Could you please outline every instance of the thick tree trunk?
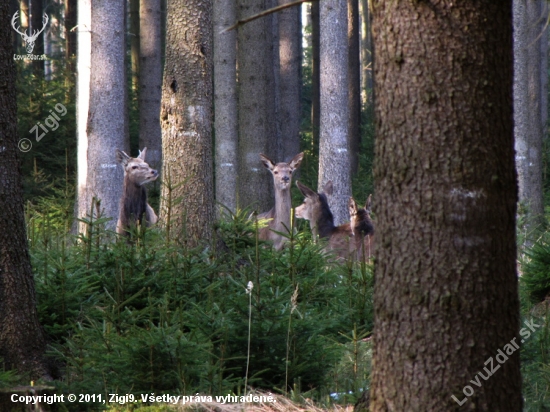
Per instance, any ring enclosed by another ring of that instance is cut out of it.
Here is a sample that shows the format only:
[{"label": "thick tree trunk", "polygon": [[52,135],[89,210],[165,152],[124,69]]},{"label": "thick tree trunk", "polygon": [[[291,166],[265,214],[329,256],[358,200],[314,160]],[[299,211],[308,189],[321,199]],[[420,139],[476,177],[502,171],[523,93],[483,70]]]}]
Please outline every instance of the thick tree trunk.
[{"label": "thick tree trunk", "polygon": [[[0,76],[2,83],[0,90],[0,211],[0,287],[0,355],[8,369],[16,369],[23,374],[30,374],[32,379],[49,378],[50,374],[43,357],[46,347],[45,337],[38,321],[33,277],[28,250],[24,213],[20,163],[18,145],[16,89],[16,75],[13,57],[14,52],[10,25],[4,23],[0,28]],[[6,22],[11,18],[9,4],[0,2],[0,21]]]},{"label": "thick tree trunk", "polygon": [[[268,210],[273,206],[274,198],[274,190],[272,186],[272,178],[262,165],[258,154],[262,153],[272,158],[276,158],[277,145],[276,112],[273,61],[273,36],[272,15],[250,22],[239,28],[238,37],[239,120],[239,168],[238,189],[239,207],[246,207],[255,204],[257,210],[261,212]],[[238,18],[242,19],[258,13],[266,9],[271,5],[271,1],[238,0]]]},{"label": "thick tree trunk", "polygon": [[[233,212],[236,210],[237,204],[238,141],[238,111],[236,73],[236,45],[237,35],[236,30],[221,33],[224,29],[232,25],[237,19],[236,4],[235,0],[215,1],[213,6],[214,42],[214,75],[215,141],[215,179],[216,201]],[[217,207],[218,217],[224,207]]]},{"label": "thick tree trunk", "polygon": [[[78,0],[77,13],[77,29],[78,53],[76,57],[77,70],[76,83],[76,108],[77,152],[77,177],[75,211],[75,217],[80,218],[86,217],[89,212],[89,206],[86,187],[88,165],[87,156],[88,144],[87,127],[90,92],[91,45],[91,0]],[[84,232],[83,224],[74,219],[75,227],[73,231]]]},{"label": "thick tree trunk", "polygon": [[[546,102],[547,94],[547,50],[548,46],[547,15],[547,2],[542,0],[513,0],[514,38],[514,126],[516,157],[516,165],[518,173],[519,191],[519,200],[527,217],[527,231],[529,232],[544,220],[542,173],[542,143],[546,133],[548,115]],[[528,239],[533,234],[528,233]]]},{"label": "thick tree trunk", "polygon": [[[18,53],[18,50],[21,43],[21,36],[14,30],[11,31],[12,39],[13,49],[15,53]],[[21,7],[18,0],[10,0],[9,20],[12,21],[11,20],[16,12],[20,11],[20,7]],[[20,27],[21,26],[20,19],[21,21],[21,16],[20,18],[21,13],[19,13],[19,18],[17,19],[17,23]]]},{"label": "thick tree trunk", "polygon": [[321,105],[318,191],[322,191],[325,184],[332,179],[334,188],[333,195],[329,199],[329,205],[334,216],[334,224],[339,225],[349,220],[348,202],[351,195],[351,185],[349,135],[348,61],[347,0],[327,0],[320,3],[320,98]]},{"label": "thick tree trunk", "polygon": [[139,72],[139,111],[140,115],[139,140],[140,150],[147,146],[147,161],[154,169],[160,169],[162,153],[162,136],[159,118],[162,92],[161,30],[161,7],[160,0],[141,0],[139,7],[140,19],[140,45],[139,49],[140,57]]},{"label": "thick tree trunk", "polygon": [[[214,215],[213,198],[212,129],[212,72],[213,68],[212,29],[212,0],[168,0],[167,8],[166,58],[162,92],[161,115],[161,124],[163,136],[163,170],[164,182],[172,187],[163,186],[161,210],[161,218],[170,228],[170,232],[191,246],[211,238]],[[173,201],[170,209],[168,205],[169,200]],[[175,202],[178,198],[183,200]]]},{"label": "thick tree trunk", "polygon": [[[278,13],[279,67],[279,78],[280,94],[278,120],[282,145],[281,161],[288,162],[300,151],[300,128],[301,106],[301,56],[302,52],[301,41],[301,7],[294,6],[283,10]],[[293,0],[279,0],[278,5],[289,4]]]},{"label": "thick tree trunk", "polygon": [[101,209],[104,216],[113,219],[107,223],[108,228],[114,230],[119,213],[119,202],[122,194],[123,178],[123,169],[117,165],[115,155],[116,149],[128,151],[129,143],[127,136],[126,114],[125,49],[125,11],[124,2],[113,2],[109,0],[91,0],[91,66],[89,112],[87,127],[88,144],[87,155],[87,199],[95,198],[101,200]]},{"label": "thick tree trunk", "polygon": [[349,129],[348,133],[350,153],[350,164],[352,176],[358,173],[359,162],[359,153],[361,140],[360,129],[361,114],[360,75],[361,70],[360,57],[360,45],[359,4],[359,0],[348,0],[348,75],[349,123]]},{"label": "thick tree trunk", "polygon": [[[450,0],[434,3],[378,1],[373,6],[373,33],[376,52],[375,75],[377,131],[375,177],[377,200],[377,237],[374,304],[375,314],[371,411],[521,411],[522,403],[519,351],[511,342],[518,341],[519,311],[516,266],[515,221],[517,193],[514,163],[512,98],[512,29],[511,2],[480,1],[459,3]],[[500,354],[499,350],[507,353],[507,361]]]}]

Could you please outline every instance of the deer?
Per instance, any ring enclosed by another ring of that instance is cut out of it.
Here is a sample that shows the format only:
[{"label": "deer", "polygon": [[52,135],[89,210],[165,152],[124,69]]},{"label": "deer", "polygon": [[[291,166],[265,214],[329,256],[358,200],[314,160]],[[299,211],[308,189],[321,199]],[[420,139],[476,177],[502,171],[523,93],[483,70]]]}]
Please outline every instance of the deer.
[{"label": "deer", "polygon": [[362,260],[369,259],[373,256],[374,240],[374,224],[371,218],[371,203],[372,195],[369,195],[364,208],[359,208],[353,197],[349,197],[350,227],[355,240],[355,247],[357,254],[357,258]]},{"label": "deer", "polygon": [[36,40],[40,34],[44,31],[49,20],[49,19],[46,13],[44,13],[43,18],[43,25],[42,29],[38,30],[33,30],[31,36],[27,35],[27,29],[25,32],[21,32],[19,27],[16,27],[16,21],[18,17],[19,11],[16,11],[13,16],[11,23],[13,28],[17,33],[21,35],[26,44],[26,50],[28,54],[32,54],[35,44]]},{"label": "deer", "polygon": [[354,255],[355,249],[355,244],[353,234],[350,223],[345,223],[339,226],[335,226],[333,216],[328,204],[327,196],[333,195],[333,186],[332,181],[328,181],[323,187],[323,192],[317,192],[304,185],[297,181],[296,184],[300,191],[305,197],[304,202],[295,209],[295,216],[309,221],[311,230],[314,238],[327,239],[328,241],[326,249],[335,252],[339,259],[345,259]]},{"label": "deer", "polygon": [[286,238],[277,232],[287,232],[290,228],[291,206],[291,195],[290,191],[293,172],[298,169],[305,153],[301,152],[293,157],[291,161],[287,163],[285,162],[275,163],[264,154],[260,154],[260,158],[264,166],[272,173],[275,193],[275,206],[267,212],[262,213],[258,215],[258,219],[269,219],[267,226],[260,229],[258,236],[260,240],[264,240],[271,241],[275,250],[282,250]]},{"label": "deer", "polygon": [[124,174],[123,193],[120,202],[120,209],[116,232],[121,235],[130,235],[129,229],[133,226],[140,225],[144,223],[148,226],[156,223],[158,219],[154,211],[147,201],[147,191],[143,184],[156,180],[159,174],[157,170],[152,169],[145,161],[147,148],[145,147],[135,159],[124,152],[117,149],[116,152],[117,161],[123,166]]}]

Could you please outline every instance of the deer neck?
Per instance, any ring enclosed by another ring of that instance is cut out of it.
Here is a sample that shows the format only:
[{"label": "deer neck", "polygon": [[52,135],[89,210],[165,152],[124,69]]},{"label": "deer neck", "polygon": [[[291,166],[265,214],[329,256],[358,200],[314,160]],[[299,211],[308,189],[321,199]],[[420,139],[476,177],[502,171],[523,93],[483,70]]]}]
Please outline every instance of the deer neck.
[{"label": "deer neck", "polygon": [[290,190],[289,189],[285,190],[277,190],[275,193],[275,202],[274,215],[276,222],[276,226],[282,226],[279,222],[284,223],[289,229],[290,221],[291,203]]}]

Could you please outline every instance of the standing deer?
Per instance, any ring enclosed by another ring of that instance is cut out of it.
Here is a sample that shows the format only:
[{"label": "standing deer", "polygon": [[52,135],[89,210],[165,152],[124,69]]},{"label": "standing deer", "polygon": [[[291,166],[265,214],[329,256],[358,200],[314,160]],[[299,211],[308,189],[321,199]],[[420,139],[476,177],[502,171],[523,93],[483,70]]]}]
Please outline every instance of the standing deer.
[{"label": "standing deer", "polygon": [[352,196],[349,200],[350,226],[355,238],[355,246],[357,253],[357,258],[363,260],[366,258],[370,259],[373,255],[374,239],[374,225],[370,216],[371,210],[371,201],[372,195],[369,195],[364,208],[359,208]]},{"label": "standing deer", "polygon": [[355,244],[350,223],[346,223],[339,226],[335,226],[333,216],[328,204],[327,196],[332,195],[333,189],[332,181],[327,182],[323,188],[323,192],[318,193],[297,181],[296,183],[300,191],[305,197],[304,203],[295,209],[295,216],[309,221],[314,238],[328,239],[327,249],[335,252],[339,258],[345,259],[354,254],[355,248]]},{"label": "standing deer", "polygon": [[26,49],[28,54],[31,54],[34,48],[36,40],[40,34],[44,31],[49,20],[49,19],[46,13],[44,13],[43,18],[43,25],[42,29],[38,30],[33,30],[31,36],[27,35],[27,29],[25,32],[21,32],[19,27],[16,27],[16,23],[18,16],[19,11],[16,11],[13,16],[11,23],[13,28],[17,33],[21,35],[26,44]]},{"label": "standing deer", "polygon": [[158,172],[150,167],[145,161],[146,147],[140,153],[137,158],[132,158],[124,152],[117,149],[116,151],[117,161],[122,164],[124,171],[124,175],[123,194],[120,201],[120,211],[116,232],[123,235],[129,235],[128,229],[133,226],[143,223],[144,216],[146,225],[155,224],[158,220],[154,211],[147,202],[147,193],[143,184],[156,180],[158,176]]},{"label": "standing deer", "polygon": [[290,192],[291,186],[292,174],[300,165],[304,155],[303,152],[298,154],[288,163],[281,162],[276,164],[264,155],[260,154],[261,161],[265,166],[272,173],[275,192],[275,206],[267,212],[258,215],[258,219],[270,219],[267,227],[263,227],[259,232],[259,239],[264,240],[270,240],[273,244],[276,250],[281,250],[285,241],[285,237],[275,232],[287,232],[290,228],[291,200],[291,196]]}]

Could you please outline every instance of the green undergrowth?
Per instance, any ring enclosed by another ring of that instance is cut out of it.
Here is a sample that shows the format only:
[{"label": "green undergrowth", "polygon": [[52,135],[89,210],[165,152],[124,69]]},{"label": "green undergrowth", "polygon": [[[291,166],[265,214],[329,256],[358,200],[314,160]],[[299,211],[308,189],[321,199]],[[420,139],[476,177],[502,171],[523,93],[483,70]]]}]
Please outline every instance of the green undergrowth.
[{"label": "green undergrowth", "polygon": [[[226,215],[216,226],[214,242],[191,249],[178,240],[168,241],[161,227],[135,233],[134,242],[126,242],[104,228],[105,220],[86,220],[86,232],[78,236],[68,235],[62,204],[57,212],[37,213],[38,202],[27,210],[30,250],[35,279],[39,317],[50,342],[48,355],[59,365],[61,379],[56,384],[62,393],[112,393],[193,395],[197,393],[209,395],[242,394],[247,386],[283,394],[293,391],[318,400],[330,401],[332,393],[345,393],[348,402],[368,384],[368,369],[364,360],[370,356],[370,343],[363,341],[372,332],[372,269],[370,265],[350,262],[334,263],[319,245],[311,242],[311,235],[306,229],[289,235],[288,246],[280,253],[256,240],[256,223],[248,219],[249,210]],[[246,293],[250,281],[253,289]]]}]

